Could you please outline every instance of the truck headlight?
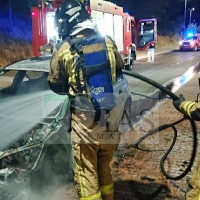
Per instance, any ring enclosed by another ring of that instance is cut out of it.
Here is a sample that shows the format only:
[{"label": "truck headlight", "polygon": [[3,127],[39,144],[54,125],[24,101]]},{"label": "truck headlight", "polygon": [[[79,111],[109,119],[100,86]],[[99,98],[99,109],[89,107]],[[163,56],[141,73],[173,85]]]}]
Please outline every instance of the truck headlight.
[{"label": "truck headlight", "polygon": [[179,41],[179,45],[182,45],[183,43],[183,41]]}]

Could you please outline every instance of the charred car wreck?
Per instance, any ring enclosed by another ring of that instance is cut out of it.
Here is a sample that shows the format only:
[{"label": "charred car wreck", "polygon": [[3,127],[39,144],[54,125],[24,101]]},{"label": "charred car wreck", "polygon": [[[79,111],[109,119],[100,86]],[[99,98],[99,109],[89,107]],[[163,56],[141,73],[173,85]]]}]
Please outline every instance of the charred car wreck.
[{"label": "charred car wreck", "polygon": [[[70,106],[72,102],[67,95],[57,95],[50,90],[46,79],[49,71],[49,67],[50,57],[41,57],[24,60],[4,67],[0,72],[0,118],[0,132],[1,136],[0,147],[0,199],[5,200],[22,200],[31,199],[31,195],[26,192],[30,190],[43,195],[42,200],[49,196],[47,190],[54,184],[73,182],[73,174],[72,169],[73,161],[71,152],[70,129]],[[129,115],[131,114],[132,100],[127,81],[123,73],[114,85],[114,92],[117,99],[119,95],[124,95],[124,109]],[[35,200],[42,197],[36,197]]]}]

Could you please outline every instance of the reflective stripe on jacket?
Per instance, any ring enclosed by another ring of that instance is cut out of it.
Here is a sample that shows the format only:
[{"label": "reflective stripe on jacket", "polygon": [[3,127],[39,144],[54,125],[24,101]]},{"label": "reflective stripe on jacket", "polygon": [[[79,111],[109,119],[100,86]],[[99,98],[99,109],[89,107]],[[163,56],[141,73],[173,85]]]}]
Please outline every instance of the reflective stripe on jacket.
[{"label": "reflective stripe on jacket", "polygon": [[[48,78],[48,81],[56,85],[65,85],[67,80],[72,86],[76,86],[75,74],[75,70],[74,67],[76,63],[79,56],[76,52],[72,52],[68,49],[70,49],[70,45],[66,42],[64,42],[58,50],[58,52],[56,48],[53,49],[53,52],[50,64],[50,70]],[[116,80],[116,68],[122,69],[124,66],[124,64],[123,60],[118,51],[115,44],[108,38],[105,37],[106,44],[108,56],[108,58],[110,62],[112,74],[112,78],[113,84]],[[84,35],[80,35],[76,37],[84,37]]]}]

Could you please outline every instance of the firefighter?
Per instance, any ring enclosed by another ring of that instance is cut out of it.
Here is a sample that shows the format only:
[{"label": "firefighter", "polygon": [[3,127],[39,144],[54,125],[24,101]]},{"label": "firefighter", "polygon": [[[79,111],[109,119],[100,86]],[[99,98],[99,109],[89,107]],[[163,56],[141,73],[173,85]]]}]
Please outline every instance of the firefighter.
[{"label": "firefighter", "polygon": [[[200,102],[188,101],[186,101],[182,94],[180,96],[179,94],[179,99],[173,101],[173,104],[176,109],[181,112],[186,116],[187,116],[192,119],[198,121],[200,121]],[[186,200],[200,200],[200,157],[197,162],[197,164],[195,168],[192,176],[190,180],[189,181],[188,189],[186,192]]]},{"label": "firefighter", "polygon": [[[122,101],[117,101],[116,106],[110,111],[107,117],[109,121],[109,132],[105,131],[107,127],[104,125],[99,125],[89,113],[80,111],[72,111],[71,116],[71,136],[74,161],[74,180],[80,200],[113,200],[114,185],[112,179],[111,170],[109,165],[120,141],[120,134],[118,130],[118,127],[123,114]],[[48,78],[48,82],[50,87],[55,93],[76,95],[71,89],[71,85],[76,86],[74,67],[76,62],[77,54],[70,50],[70,46],[65,37],[78,38],[84,38],[98,33],[96,27],[92,22],[90,16],[86,10],[84,5],[78,0],[68,0],[61,4],[56,13],[55,18],[59,24],[58,26],[58,33],[63,41],[59,43],[54,47],[52,57],[50,63],[50,72]],[[112,81],[115,82],[116,78],[117,69],[121,70],[124,66],[124,62],[117,49],[115,43],[105,36],[106,50],[111,68],[112,72]]]}]

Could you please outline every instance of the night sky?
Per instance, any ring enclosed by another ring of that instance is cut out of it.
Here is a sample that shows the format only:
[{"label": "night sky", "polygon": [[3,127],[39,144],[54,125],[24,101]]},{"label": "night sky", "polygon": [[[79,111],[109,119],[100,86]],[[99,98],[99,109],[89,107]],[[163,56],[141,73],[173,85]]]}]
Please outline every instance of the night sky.
[{"label": "night sky", "polygon": [[157,18],[158,22],[158,30],[163,34],[170,34],[170,30],[172,30],[176,32],[176,33],[180,33],[180,30],[183,30],[184,22],[185,6],[185,2],[187,3],[186,12],[186,27],[189,23],[190,13],[190,9],[194,7],[196,9],[192,12],[191,17],[191,22],[196,23],[198,27],[200,24],[200,1],[198,0],[125,0],[127,1],[121,0],[112,0],[117,4],[123,6],[125,11],[129,12],[129,14],[133,15],[136,19],[149,18]]},{"label": "night sky", "polygon": [[[191,22],[196,22],[197,26],[200,25],[200,4],[199,0],[109,0],[124,8],[124,12],[128,12],[129,14],[133,16],[137,19],[148,18],[157,18],[158,22],[158,30],[160,33],[166,35],[171,33],[169,32],[180,32],[180,31],[184,24],[185,2],[187,2],[186,19],[186,26],[189,22],[190,14],[190,9],[194,7],[196,9],[192,13]],[[30,7],[38,0],[0,0],[0,10],[5,16],[9,13],[7,12],[9,3],[10,3],[13,13],[22,16],[26,17],[30,17]],[[1,13],[0,16],[1,18]]]},{"label": "night sky", "polygon": [[200,1],[198,0],[125,0],[127,1],[121,0],[112,0],[112,2],[124,7],[124,11],[126,11],[137,18],[153,17],[155,16],[159,19],[161,19],[165,17],[167,17],[170,19],[175,21],[177,17],[182,16],[184,19],[185,3],[186,1],[187,3],[187,13],[186,11],[187,17],[188,22],[189,20],[190,11],[189,9],[194,7],[196,11],[192,12],[192,19],[198,21],[198,24],[200,24],[200,14],[199,16],[200,10]]}]

